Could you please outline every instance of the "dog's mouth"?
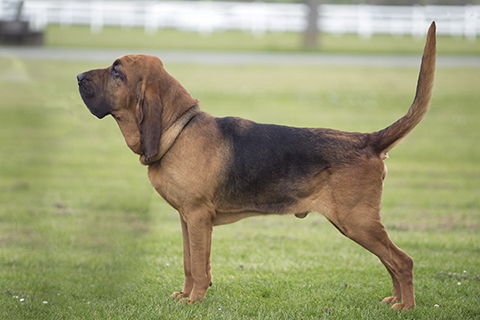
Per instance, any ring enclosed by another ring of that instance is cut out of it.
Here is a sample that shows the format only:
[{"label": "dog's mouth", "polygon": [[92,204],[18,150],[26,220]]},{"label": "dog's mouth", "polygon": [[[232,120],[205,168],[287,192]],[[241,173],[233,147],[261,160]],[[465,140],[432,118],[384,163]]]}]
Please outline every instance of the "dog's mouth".
[{"label": "dog's mouth", "polygon": [[88,80],[86,78],[86,74],[84,73],[77,75],[77,81],[79,88],[79,89],[81,96],[85,103],[87,103],[86,99],[91,99],[94,97],[94,93],[90,86],[87,85]]},{"label": "dog's mouth", "polygon": [[109,105],[105,103],[98,103],[94,102],[94,99],[92,94],[92,98],[86,98],[82,96],[82,98],[85,104],[91,113],[98,118],[101,119],[110,114],[111,114]]},{"label": "dog's mouth", "polygon": [[111,114],[110,109],[111,111],[109,104],[105,99],[101,99],[96,96],[95,92],[85,79],[85,74],[79,74],[77,77],[78,84],[81,97],[85,104],[92,114],[96,116],[97,118],[101,119],[110,114]]},{"label": "dog's mouth", "polygon": [[94,92],[90,87],[83,84],[79,84],[79,91],[81,96],[85,103],[88,102],[84,100],[89,100],[94,98]]}]

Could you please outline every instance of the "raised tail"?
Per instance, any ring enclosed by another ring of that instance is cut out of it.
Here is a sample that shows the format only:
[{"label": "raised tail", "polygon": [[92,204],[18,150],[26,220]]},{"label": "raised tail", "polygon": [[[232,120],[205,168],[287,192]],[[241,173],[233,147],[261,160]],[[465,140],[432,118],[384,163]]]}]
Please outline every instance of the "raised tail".
[{"label": "raised tail", "polygon": [[422,119],[428,109],[433,90],[434,76],[436,61],[436,25],[433,21],[428,32],[419,75],[415,98],[407,113],[401,118],[391,125],[384,129],[371,134],[372,146],[375,152],[383,158],[386,157],[386,153],[390,150],[416,126]]}]

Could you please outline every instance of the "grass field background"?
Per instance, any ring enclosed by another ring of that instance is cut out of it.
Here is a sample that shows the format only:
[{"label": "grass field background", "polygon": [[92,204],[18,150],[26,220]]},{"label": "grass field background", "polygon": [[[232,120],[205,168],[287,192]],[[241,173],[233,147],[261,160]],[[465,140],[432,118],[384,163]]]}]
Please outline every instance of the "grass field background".
[{"label": "grass field background", "polygon": [[[235,31],[218,32],[207,35],[202,35],[195,32],[184,32],[171,29],[162,29],[152,34],[145,33],[144,29],[138,28],[122,29],[120,32],[118,27],[106,27],[99,33],[91,33],[89,26],[81,26],[61,27],[57,25],[50,25],[47,30],[46,37],[46,45],[53,47],[80,47],[123,48],[127,49],[134,48],[169,50],[210,50],[233,51],[258,51],[291,52],[305,51],[302,45],[302,34],[293,32],[277,33],[266,33],[262,36],[256,36],[249,32]],[[417,38],[409,36],[394,37],[389,35],[375,35],[368,39],[363,39],[353,34],[338,35],[326,34],[321,34],[318,39],[321,45],[318,50],[310,50],[312,54],[317,53],[395,54],[422,54],[424,37]],[[439,36],[438,49],[438,54],[480,55],[480,41],[470,41],[461,37]]]},{"label": "grass field background", "polygon": [[[480,147],[479,69],[438,69],[432,108],[420,125],[389,154],[382,217],[392,240],[414,258],[417,310],[404,312],[394,311],[380,301],[392,292],[389,276],[377,258],[344,237],[320,215],[312,214],[302,221],[291,216],[247,219],[235,224],[215,228],[212,257],[214,279],[205,301],[194,305],[179,305],[168,296],[183,285],[181,232],[177,214],[155,194],[148,181],[146,170],[126,146],[113,118],[98,120],[88,112],[77,92],[75,74],[107,64],[92,62],[23,61],[13,57],[0,59],[0,318],[11,319],[456,319],[480,318]],[[413,68],[170,65],[166,68],[200,101],[202,109],[217,116],[235,115],[261,122],[311,127],[320,126],[352,131],[373,131],[387,126],[405,113],[413,99],[418,70]]]}]

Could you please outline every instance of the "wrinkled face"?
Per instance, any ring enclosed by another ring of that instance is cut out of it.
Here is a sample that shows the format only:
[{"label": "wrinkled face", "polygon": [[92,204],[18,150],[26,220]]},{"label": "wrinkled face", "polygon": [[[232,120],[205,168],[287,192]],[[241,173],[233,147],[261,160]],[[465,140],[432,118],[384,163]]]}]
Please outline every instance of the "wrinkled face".
[{"label": "wrinkled face", "polygon": [[138,63],[143,60],[149,59],[149,57],[140,55],[124,56],[116,60],[111,66],[104,69],[98,69],[89,71],[78,75],[77,78],[81,97],[91,113],[99,118],[103,118],[107,115],[111,114],[115,117],[119,110],[135,106],[138,99],[138,94],[142,79],[141,74],[141,68],[136,68],[146,63]]},{"label": "wrinkled face", "polygon": [[[109,68],[92,70],[78,75],[77,78],[81,97],[92,114],[101,119],[107,115],[112,115],[117,122],[129,148],[135,153],[153,156],[157,152],[161,128],[161,114],[162,110],[158,88],[162,87],[161,82],[154,79],[161,79],[164,74],[163,63],[157,57],[144,55],[128,55],[117,59]],[[154,97],[147,102],[146,95]]]},{"label": "wrinkled face", "polygon": [[145,156],[145,162],[156,155],[159,149],[160,138],[164,128],[166,128],[188,109],[198,103],[180,84],[180,83],[166,72],[160,59],[154,56],[144,55],[127,55],[117,59],[109,68],[92,70],[78,75],[77,79],[81,96],[91,113],[99,118],[103,118],[107,115],[112,115],[117,122],[128,145],[133,152]]}]

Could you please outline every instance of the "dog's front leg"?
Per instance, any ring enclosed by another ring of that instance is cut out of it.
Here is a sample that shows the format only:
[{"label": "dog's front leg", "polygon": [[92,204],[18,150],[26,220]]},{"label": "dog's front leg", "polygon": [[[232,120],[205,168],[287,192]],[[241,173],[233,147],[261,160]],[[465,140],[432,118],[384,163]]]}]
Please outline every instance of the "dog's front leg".
[{"label": "dog's front leg", "polygon": [[184,265],[185,281],[183,286],[183,290],[180,292],[174,292],[172,295],[173,298],[188,298],[193,288],[193,283],[194,283],[191,270],[190,248],[190,244],[188,230],[187,225],[181,214],[180,219],[181,223],[183,240],[183,257]]},{"label": "dog's front leg", "polygon": [[210,257],[211,251],[211,239],[213,227],[213,216],[209,210],[192,211],[187,214],[181,214],[183,238],[184,250],[184,259],[185,281],[182,293],[174,293],[173,296],[185,299],[189,297],[187,302],[192,303],[203,299],[211,283],[212,278],[211,273]]},{"label": "dog's front leg", "polygon": [[191,272],[193,279],[193,287],[189,298],[189,302],[192,303],[203,299],[211,283],[211,268],[210,264],[211,246],[211,240],[213,228],[213,216],[209,211],[205,210],[206,211],[197,211],[187,217],[187,223],[190,245],[190,256]]}]

